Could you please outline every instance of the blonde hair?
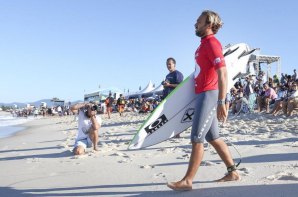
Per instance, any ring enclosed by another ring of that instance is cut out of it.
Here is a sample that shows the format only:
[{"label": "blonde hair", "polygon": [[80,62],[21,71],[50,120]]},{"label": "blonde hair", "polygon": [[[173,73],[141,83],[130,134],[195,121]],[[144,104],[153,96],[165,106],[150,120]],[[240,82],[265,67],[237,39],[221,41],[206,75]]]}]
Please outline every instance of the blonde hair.
[{"label": "blonde hair", "polygon": [[201,15],[205,15],[206,17],[206,23],[211,25],[211,28],[214,34],[216,34],[221,27],[223,26],[223,22],[220,17],[217,13],[210,10],[207,10],[203,11]]}]

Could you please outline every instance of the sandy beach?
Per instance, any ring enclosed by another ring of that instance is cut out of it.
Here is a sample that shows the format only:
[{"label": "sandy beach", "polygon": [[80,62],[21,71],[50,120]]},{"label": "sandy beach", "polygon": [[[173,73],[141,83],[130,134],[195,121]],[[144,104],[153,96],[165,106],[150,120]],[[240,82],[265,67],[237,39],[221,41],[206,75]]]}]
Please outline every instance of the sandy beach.
[{"label": "sandy beach", "polygon": [[[22,131],[11,137],[0,139],[0,196],[6,197],[21,196],[190,196],[210,197],[217,196],[225,197],[278,196],[295,197],[298,193],[298,118],[297,114],[289,118],[280,115],[276,117],[265,114],[243,114],[228,122],[221,130],[224,139],[233,143],[242,156],[242,162],[239,168],[242,180],[237,182],[219,183],[213,182],[225,174],[226,170],[225,166],[212,147],[206,145],[204,159],[195,179],[192,192],[175,192],[166,187],[167,181],[176,181],[182,178],[187,168],[191,147],[189,138],[190,130],[184,131],[180,138],[175,138],[146,149],[130,151],[126,149],[136,131],[147,116],[134,113],[125,113],[123,118],[115,112],[110,120],[104,115],[100,115],[104,121],[99,133],[99,152],[93,152],[90,148],[84,156],[73,156],[72,150],[77,130],[77,125],[73,116],[57,117],[49,117],[31,121],[25,124],[26,130]],[[239,155],[233,146],[229,146],[235,161],[239,162]]]}]

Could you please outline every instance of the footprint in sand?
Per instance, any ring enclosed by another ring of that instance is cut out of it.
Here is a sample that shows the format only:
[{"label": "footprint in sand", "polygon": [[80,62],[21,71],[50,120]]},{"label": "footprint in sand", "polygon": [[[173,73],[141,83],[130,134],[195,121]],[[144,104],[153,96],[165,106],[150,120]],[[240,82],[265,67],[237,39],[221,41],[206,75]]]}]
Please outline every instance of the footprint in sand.
[{"label": "footprint in sand", "polygon": [[88,152],[87,151],[88,156],[93,156],[95,157],[101,154],[100,153],[99,151],[92,150]]},{"label": "footprint in sand", "polygon": [[214,155],[218,153],[214,150],[210,150],[210,154]]},{"label": "footprint in sand", "polygon": [[128,159],[123,159],[118,161],[118,163],[128,163],[132,161],[129,157]]},{"label": "footprint in sand", "polygon": [[191,154],[189,153],[185,154],[180,157],[177,157],[177,159],[189,160]]},{"label": "footprint in sand", "polygon": [[128,157],[127,154],[119,152],[117,152],[110,155],[111,156],[117,156]]},{"label": "footprint in sand", "polygon": [[145,169],[152,169],[156,167],[152,165],[151,165],[141,165],[140,168]]},{"label": "footprint in sand", "polygon": [[39,158],[28,158],[27,160],[26,158],[26,163],[39,163],[40,162]]},{"label": "footprint in sand", "polygon": [[162,148],[157,151],[159,151],[165,154],[171,153],[175,153],[173,152],[178,148],[175,147],[173,148]]},{"label": "footprint in sand", "polygon": [[164,173],[160,172],[161,173],[154,174],[154,178],[157,179],[161,179],[166,180],[166,175]]},{"label": "footprint in sand", "polygon": [[115,152],[117,153],[114,153],[108,156],[123,157],[117,162],[120,163],[127,163],[132,161],[132,159],[127,154],[119,152]]},{"label": "footprint in sand", "polygon": [[243,176],[248,176],[252,173],[249,171],[252,171],[248,168],[239,168],[238,170],[241,174]]},{"label": "footprint in sand", "polygon": [[280,172],[276,173],[276,174],[265,177],[266,180],[273,181],[279,180],[288,181],[298,181],[298,173],[286,172]]},{"label": "footprint in sand", "polygon": [[247,134],[247,131],[242,129],[240,129],[235,132],[238,134]]},{"label": "footprint in sand", "polygon": [[264,144],[258,144],[260,145],[255,145],[255,147],[264,148],[268,146]]},{"label": "footprint in sand", "polygon": [[86,154],[82,155],[76,155],[70,158],[73,159],[81,159],[86,158],[89,156]]},{"label": "footprint in sand", "polygon": [[298,147],[298,141],[294,142],[289,146],[294,147]]},{"label": "footprint in sand", "polygon": [[201,164],[201,166],[212,166],[216,165],[216,163],[209,161],[202,161]]}]

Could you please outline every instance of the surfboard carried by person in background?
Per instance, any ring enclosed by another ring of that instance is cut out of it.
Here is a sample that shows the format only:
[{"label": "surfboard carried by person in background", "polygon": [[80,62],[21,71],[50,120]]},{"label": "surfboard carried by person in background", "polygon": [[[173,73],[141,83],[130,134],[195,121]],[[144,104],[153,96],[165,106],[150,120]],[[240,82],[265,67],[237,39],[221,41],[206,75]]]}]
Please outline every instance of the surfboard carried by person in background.
[{"label": "surfboard carried by person in background", "polygon": [[187,172],[181,180],[177,182],[171,182],[166,185],[173,190],[182,191],[191,190],[193,181],[194,178],[203,158],[204,150],[203,144],[205,139],[214,147],[221,158],[224,162],[227,168],[228,174],[217,181],[221,182],[230,181],[235,181],[240,179],[237,169],[227,145],[219,136],[219,130],[218,121],[224,121],[227,114],[225,104],[225,99],[227,91],[227,72],[221,44],[214,36],[216,34],[223,24],[218,14],[212,11],[206,10],[198,18],[195,25],[196,35],[201,38],[201,43],[195,54],[196,67],[194,76],[195,80],[195,92],[197,96],[191,134],[192,150]]}]

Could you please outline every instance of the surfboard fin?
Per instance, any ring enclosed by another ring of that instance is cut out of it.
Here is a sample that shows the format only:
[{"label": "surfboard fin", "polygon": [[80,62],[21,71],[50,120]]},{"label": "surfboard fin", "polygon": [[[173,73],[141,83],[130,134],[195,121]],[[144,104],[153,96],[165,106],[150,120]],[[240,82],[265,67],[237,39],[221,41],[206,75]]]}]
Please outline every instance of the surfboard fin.
[{"label": "surfboard fin", "polygon": [[253,49],[249,51],[243,51],[238,57],[239,60],[240,58],[250,54],[254,52],[256,49]]},{"label": "surfboard fin", "polygon": [[249,72],[245,73],[238,72],[240,73],[238,73],[231,79],[234,80],[238,78],[244,78],[252,73]]},{"label": "surfboard fin", "polygon": [[238,47],[232,50],[230,48],[229,50],[225,52],[223,56],[225,57],[231,54],[240,48]]}]

